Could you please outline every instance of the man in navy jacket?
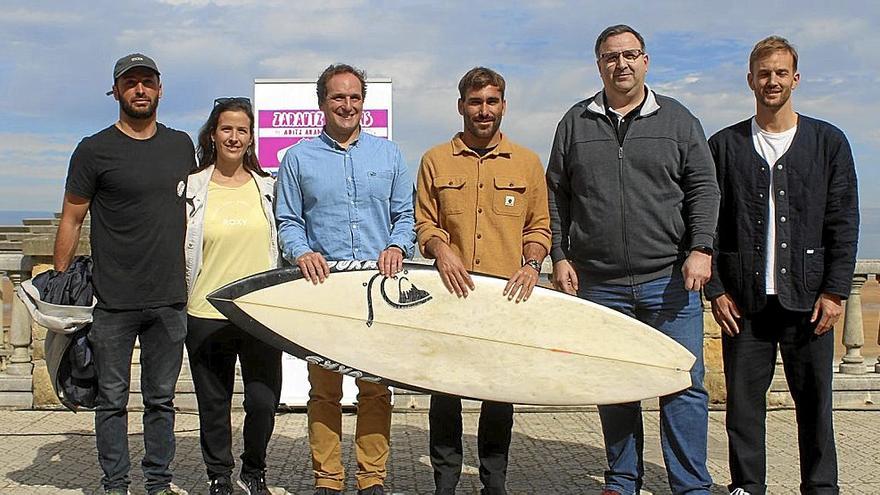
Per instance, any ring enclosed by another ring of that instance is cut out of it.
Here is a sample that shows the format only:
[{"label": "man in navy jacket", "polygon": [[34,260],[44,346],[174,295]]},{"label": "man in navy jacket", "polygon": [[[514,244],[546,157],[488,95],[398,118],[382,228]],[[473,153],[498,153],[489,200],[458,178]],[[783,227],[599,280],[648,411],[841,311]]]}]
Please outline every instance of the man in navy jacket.
[{"label": "man in navy jacket", "polygon": [[713,276],[705,288],[716,320],[723,330],[723,349],[727,394],[727,425],[732,493],[757,495],[766,493],[765,397],[774,373],[777,346],[781,349],[787,380],[796,406],[802,482],[800,492],[813,494],[838,493],[836,455],[832,420],[833,326],[842,313],[841,302],[849,294],[856,256],[859,217],[856,178],[851,150],[843,133],[833,125],[795,113],[790,97],[799,82],[796,50],[783,38],[774,35],[759,42],[751,53],[748,81],[756,100],[756,116],[717,132],[709,141],[716,166],[721,198]]}]

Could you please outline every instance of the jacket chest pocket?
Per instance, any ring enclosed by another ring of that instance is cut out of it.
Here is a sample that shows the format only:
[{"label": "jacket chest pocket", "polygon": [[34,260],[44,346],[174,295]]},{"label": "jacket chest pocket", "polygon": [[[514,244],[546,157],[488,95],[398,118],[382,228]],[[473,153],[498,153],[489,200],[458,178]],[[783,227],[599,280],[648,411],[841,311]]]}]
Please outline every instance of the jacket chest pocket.
[{"label": "jacket chest pocket", "polygon": [[493,210],[496,214],[512,216],[522,216],[525,210],[526,202],[526,181],[520,178],[514,177],[505,177],[499,176],[494,178],[494,184],[492,202]]},{"label": "jacket chest pocket", "polygon": [[465,176],[439,176],[434,178],[433,184],[438,196],[439,208],[442,213],[448,215],[462,213],[465,209],[466,202],[465,193],[465,186],[467,181]]}]

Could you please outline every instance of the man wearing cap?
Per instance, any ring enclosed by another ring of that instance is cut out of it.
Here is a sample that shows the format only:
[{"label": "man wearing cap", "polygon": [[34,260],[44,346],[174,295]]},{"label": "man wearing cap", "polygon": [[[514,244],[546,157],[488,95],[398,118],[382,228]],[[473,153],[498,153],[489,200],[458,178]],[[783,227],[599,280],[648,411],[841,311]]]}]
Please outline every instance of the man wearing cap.
[{"label": "man wearing cap", "polygon": [[98,391],[95,425],[98,459],[103,472],[102,485],[105,493],[126,494],[130,483],[127,416],[132,356],[136,339],[140,342],[141,390],[143,397],[143,434],[145,453],[142,462],[146,491],[149,495],[172,493],[170,465],[175,453],[173,397],[181,365],[186,328],[184,258],[185,212],[184,194],[187,175],[195,166],[194,148],[187,134],[169,128],[156,121],[156,110],[163,91],[156,62],[142,54],[131,54],[116,61],[110,94],[119,102],[119,118],[113,125],[80,141],[70,160],[61,217],[54,247],[55,270],[65,271],[74,255],[85,215],[91,213],[90,239],[93,261],[93,285],[98,300],[89,337],[98,376]]}]

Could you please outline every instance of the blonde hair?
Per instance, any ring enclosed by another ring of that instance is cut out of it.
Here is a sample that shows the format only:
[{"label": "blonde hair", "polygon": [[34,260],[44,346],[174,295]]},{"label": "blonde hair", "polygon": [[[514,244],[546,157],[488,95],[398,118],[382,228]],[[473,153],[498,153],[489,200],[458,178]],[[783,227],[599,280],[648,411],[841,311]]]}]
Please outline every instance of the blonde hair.
[{"label": "blonde hair", "polygon": [[776,51],[787,51],[791,54],[793,61],[793,69],[797,72],[798,59],[798,55],[794,46],[786,38],[776,35],[772,35],[763,39],[756,44],[751,52],[749,59],[749,66],[750,70],[756,61]]}]

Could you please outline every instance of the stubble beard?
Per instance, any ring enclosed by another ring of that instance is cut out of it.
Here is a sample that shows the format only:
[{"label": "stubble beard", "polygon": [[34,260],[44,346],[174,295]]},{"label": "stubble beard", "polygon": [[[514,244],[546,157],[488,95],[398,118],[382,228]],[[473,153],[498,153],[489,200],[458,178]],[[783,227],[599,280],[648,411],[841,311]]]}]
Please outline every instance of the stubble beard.
[{"label": "stubble beard", "polygon": [[488,139],[496,135],[500,128],[501,123],[501,119],[497,116],[488,129],[484,130],[480,128],[477,122],[472,122],[470,129],[471,133],[476,137],[482,139]]}]

